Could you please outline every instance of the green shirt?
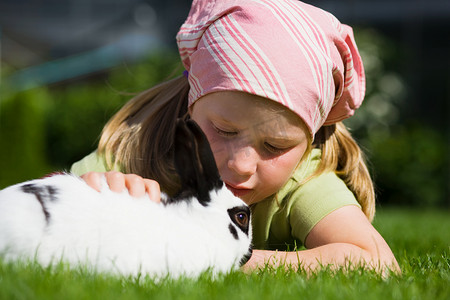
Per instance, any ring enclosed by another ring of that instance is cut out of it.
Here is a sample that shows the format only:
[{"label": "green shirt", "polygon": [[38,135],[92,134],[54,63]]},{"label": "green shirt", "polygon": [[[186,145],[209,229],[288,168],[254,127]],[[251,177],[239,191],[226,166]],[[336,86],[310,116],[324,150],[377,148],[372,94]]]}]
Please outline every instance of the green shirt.
[{"label": "green shirt", "polygon": [[[333,172],[325,173],[307,180],[316,170],[321,158],[321,151],[314,148],[307,158],[275,196],[266,199],[252,206],[253,234],[253,244],[255,249],[265,249],[292,250],[303,245],[308,234],[317,223],[327,215],[337,209],[347,205],[355,205],[360,206],[355,197],[342,180]],[[72,166],[71,170],[74,174],[81,175],[90,171],[105,172],[107,169],[103,159],[94,152]]]}]

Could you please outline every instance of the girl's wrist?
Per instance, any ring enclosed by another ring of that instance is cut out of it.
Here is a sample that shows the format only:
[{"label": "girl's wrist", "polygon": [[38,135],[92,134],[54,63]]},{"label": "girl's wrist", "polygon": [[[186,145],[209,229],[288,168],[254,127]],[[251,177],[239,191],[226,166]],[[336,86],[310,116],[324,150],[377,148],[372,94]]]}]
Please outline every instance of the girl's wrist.
[{"label": "girl's wrist", "polygon": [[262,250],[254,249],[252,255],[250,259],[241,269],[245,272],[249,272],[253,271],[257,269],[262,269],[268,266],[276,268],[281,265],[285,265],[288,252],[266,250]]}]

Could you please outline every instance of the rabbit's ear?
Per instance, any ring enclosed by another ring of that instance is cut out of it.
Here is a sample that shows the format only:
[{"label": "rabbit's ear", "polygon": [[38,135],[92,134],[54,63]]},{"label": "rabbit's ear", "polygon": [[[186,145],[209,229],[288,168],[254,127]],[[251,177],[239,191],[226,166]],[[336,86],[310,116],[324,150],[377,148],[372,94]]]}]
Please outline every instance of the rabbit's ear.
[{"label": "rabbit's ear", "polygon": [[206,136],[196,122],[190,119],[185,122],[189,128],[194,135],[197,145],[197,151],[200,162],[203,172],[203,180],[207,183],[207,187],[208,191],[215,189],[219,189],[223,186],[223,182],[220,177],[219,171],[215,162],[214,156],[209,143]]},{"label": "rabbit's ear", "polygon": [[200,203],[205,206],[210,202],[210,191],[221,187],[223,183],[220,179],[218,171],[215,163],[214,158],[205,135],[194,121],[190,120],[186,122],[180,119],[177,120],[174,145],[174,157],[175,167],[180,178],[181,184],[181,190],[172,200],[178,200],[193,197],[197,198]]}]

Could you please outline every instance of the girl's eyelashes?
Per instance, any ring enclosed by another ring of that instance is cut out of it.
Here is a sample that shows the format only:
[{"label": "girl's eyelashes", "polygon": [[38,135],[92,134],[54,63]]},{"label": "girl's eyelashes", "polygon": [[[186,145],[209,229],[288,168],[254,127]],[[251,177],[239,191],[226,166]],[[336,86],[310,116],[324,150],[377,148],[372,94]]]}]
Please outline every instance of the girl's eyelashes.
[{"label": "girl's eyelashes", "polygon": [[218,134],[223,136],[228,137],[234,136],[238,134],[238,132],[236,131],[222,129],[217,126],[214,124],[212,124],[212,125],[214,129]]},{"label": "girl's eyelashes", "polygon": [[[282,147],[276,146],[268,142],[263,142],[264,149],[269,153],[273,155],[279,155],[284,153],[290,149],[290,147]],[[235,137],[240,134],[237,130],[229,129],[222,128],[212,123],[212,126],[215,131],[221,136],[226,137]]]},{"label": "girl's eyelashes", "polygon": [[274,146],[269,143],[265,142],[264,145],[267,150],[271,153],[276,154],[281,154],[287,151],[289,149],[287,148],[282,148]]}]

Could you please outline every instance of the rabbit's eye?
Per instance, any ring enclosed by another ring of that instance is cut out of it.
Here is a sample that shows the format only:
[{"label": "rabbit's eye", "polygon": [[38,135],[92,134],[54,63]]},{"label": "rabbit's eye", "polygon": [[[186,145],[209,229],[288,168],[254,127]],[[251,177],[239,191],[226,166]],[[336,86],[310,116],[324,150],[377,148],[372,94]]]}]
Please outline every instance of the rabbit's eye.
[{"label": "rabbit's eye", "polygon": [[239,225],[244,227],[248,225],[248,216],[246,212],[242,211],[235,214],[235,220]]},{"label": "rabbit's eye", "polygon": [[[236,207],[228,209],[228,213],[231,220],[238,228],[243,232],[248,235],[249,230],[250,214],[250,209],[246,206],[238,206],[240,207]],[[233,228],[234,228],[231,224],[229,225]],[[237,235],[234,237],[237,238]]]}]

